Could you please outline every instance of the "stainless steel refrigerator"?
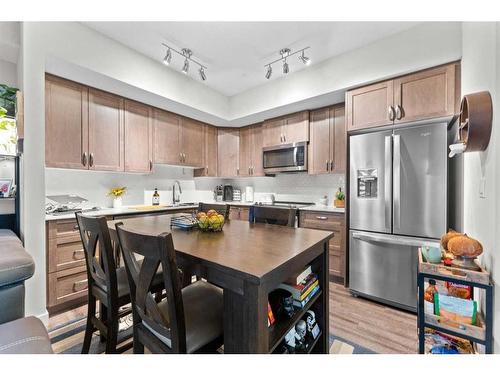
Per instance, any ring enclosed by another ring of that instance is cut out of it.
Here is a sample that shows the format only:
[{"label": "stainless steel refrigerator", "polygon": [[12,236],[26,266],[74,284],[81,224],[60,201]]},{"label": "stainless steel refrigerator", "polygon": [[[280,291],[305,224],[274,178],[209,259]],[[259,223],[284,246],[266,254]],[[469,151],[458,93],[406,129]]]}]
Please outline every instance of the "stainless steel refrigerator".
[{"label": "stainless steel refrigerator", "polygon": [[457,168],[449,166],[447,150],[450,139],[447,120],[413,124],[399,128],[349,136],[349,287],[351,292],[409,310],[417,310],[417,292],[416,277],[419,246],[436,244],[450,223],[449,186],[450,177]]}]

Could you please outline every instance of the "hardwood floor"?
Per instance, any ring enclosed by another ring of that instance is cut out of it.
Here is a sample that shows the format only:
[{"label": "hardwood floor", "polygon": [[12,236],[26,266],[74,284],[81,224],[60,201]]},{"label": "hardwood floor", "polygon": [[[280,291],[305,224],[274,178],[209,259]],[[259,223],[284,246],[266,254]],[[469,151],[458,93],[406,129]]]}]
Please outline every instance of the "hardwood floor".
[{"label": "hardwood floor", "polygon": [[417,336],[417,319],[416,315],[373,302],[366,299],[353,297],[346,288],[338,284],[330,283],[330,334],[334,335],[381,354],[414,354],[418,353]]},{"label": "hardwood floor", "polygon": [[[416,315],[392,308],[361,298],[352,297],[347,289],[341,285],[330,282],[330,334],[346,340],[378,353],[395,353],[399,354],[412,353],[417,353],[417,342]],[[50,317],[49,324],[50,336],[55,337],[85,324],[86,306]],[[74,345],[83,341],[83,331],[80,330],[77,334],[70,336],[59,342],[53,344],[53,348],[56,353],[61,352]]]}]

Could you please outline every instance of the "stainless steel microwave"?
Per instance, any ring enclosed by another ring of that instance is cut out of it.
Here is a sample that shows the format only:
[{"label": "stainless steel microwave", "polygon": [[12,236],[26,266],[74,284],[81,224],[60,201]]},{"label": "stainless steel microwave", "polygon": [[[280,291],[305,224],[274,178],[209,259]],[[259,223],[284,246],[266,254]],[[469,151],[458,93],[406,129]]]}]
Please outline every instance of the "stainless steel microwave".
[{"label": "stainless steel microwave", "polygon": [[272,174],[283,172],[290,172],[307,171],[307,142],[299,142],[297,143],[293,143],[267,147],[263,147],[263,168],[265,173]]}]

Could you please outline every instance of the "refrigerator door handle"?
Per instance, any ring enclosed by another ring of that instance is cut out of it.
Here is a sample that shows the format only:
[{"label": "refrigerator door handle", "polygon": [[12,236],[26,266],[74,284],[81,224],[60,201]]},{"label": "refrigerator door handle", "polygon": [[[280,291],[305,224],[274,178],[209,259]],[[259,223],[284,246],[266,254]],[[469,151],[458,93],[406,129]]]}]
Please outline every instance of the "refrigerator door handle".
[{"label": "refrigerator door handle", "polygon": [[384,180],[384,195],[385,227],[387,231],[391,231],[391,164],[392,160],[391,155],[391,146],[392,136],[385,136],[385,157]]},{"label": "refrigerator door handle", "polygon": [[393,189],[394,219],[394,228],[395,230],[400,228],[401,208],[401,144],[400,146],[401,139],[400,135],[396,134],[394,136],[394,158],[393,173],[394,185]]},{"label": "refrigerator door handle", "polygon": [[362,233],[353,233],[352,236],[355,240],[356,239],[363,241],[367,241],[378,242],[397,245],[410,246],[430,246],[432,247],[439,246],[439,240],[431,241],[427,241],[422,239],[409,237],[400,237],[392,235],[390,236],[385,236],[377,235]]}]

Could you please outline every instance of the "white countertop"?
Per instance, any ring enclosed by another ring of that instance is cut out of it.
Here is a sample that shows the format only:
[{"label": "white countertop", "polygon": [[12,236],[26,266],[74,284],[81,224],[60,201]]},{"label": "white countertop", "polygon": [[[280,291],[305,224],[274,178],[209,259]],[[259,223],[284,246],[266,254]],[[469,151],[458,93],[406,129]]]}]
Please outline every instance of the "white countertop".
[{"label": "white countertop", "polygon": [[[193,205],[181,206],[160,206],[159,208],[149,209],[138,209],[133,207],[139,207],[143,205],[131,206],[126,206],[119,208],[103,208],[99,210],[85,212],[85,215],[94,216],[114,216],[138,214],[136,215],[158,212],[163,212],[174,211],[182,209],[193,209],[198,207],[198,203]],[[345,208],[336,208],[331,206],[315,205],[299,208],[299,210],[324,212],[345,213]],[[56,220],[71,219],[75,218],[74,212],[62,215],[56,215],[46,214],[46,221]],[[210,204],[227,204],[235,206],[250,206],[254,205],[254,202],[233,201],[231,202],[216,202],[212,201],[210,202],[204,202]]]}]

